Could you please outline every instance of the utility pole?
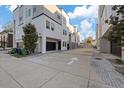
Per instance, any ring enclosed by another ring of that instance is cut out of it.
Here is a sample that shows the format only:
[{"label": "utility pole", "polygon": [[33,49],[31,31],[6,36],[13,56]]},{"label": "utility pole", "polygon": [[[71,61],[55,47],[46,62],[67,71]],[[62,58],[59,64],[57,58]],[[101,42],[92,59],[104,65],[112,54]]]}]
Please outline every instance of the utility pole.
[{"label": "utility pole", "polygon": [[0,41],[1,44],[0,44],[2,48],[2,36],[1,37],[1,43]]}]

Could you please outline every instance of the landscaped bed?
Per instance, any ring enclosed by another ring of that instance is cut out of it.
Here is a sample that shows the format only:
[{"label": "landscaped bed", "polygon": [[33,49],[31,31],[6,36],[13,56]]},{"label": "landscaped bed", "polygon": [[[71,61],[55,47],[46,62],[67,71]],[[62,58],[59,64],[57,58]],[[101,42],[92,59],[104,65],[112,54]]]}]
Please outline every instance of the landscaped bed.
[{"label": "landscaped bed", "polygon": [[9,54],[15,57],[19,58],[27,56],[29,54],[27,50],[23,48],[12,48],[10,52],[9,50]]},{"label": "landscaped bed", "polygon": [[115,70],[121,73],[122,74],[124,74],[124,61],[120,59],[108,59],[112,64],[115,68]]},{"label": "landscaped bed", "polygon": [[111,63],[112,61],[112,64],[120,65],[124,65],[124,61],[120,59],[108,59]]}]

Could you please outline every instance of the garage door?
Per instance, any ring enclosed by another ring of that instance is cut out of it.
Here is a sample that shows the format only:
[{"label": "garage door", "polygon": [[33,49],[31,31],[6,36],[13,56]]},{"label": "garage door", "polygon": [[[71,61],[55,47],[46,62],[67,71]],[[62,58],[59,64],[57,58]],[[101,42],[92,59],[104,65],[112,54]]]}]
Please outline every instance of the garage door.
[{"label": "garage door", "polygon": [[46,42],[46,51],[56,50],[56,42]]}]

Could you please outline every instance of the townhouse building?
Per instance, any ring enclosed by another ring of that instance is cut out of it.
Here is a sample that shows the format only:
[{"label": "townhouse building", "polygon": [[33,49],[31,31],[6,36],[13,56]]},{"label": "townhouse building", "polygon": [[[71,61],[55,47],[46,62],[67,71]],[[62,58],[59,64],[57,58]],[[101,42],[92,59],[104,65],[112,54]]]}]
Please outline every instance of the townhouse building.
[{"label": "townhouse building", "polygon": [[16,48],[23,48],[24,46],[22,39],[23,34],[24,35],[23,31],[23,27],[27,24],[30,23],[34,25],[35,25],[38,35],[38,40],[36,50],[36,52],[45,53],[49,51],[67,50],[68,49],[77,48],[78,45],[80,41],[80,35],[78,31],[77,33],[77,28],[72,26],[70,27],[74,30],[72,32],[71,28],[70,30],[69,17],[63,9],[56,7],[58,6],[52,5],[24,5],[22,6],[18,6],[13,12],[14,22],[13,43],[13,47]]},{"label": "townhouse building", "polygon": [[0,33],[0,46],[4,48],[12,48],[13,46],[13,32],[4,30],[1,32]]},{"label": "townhouse building", "polygon": [[31,23],[35,25],[38,35],[38,39],[36,51],[38,52],[45,53],[48,51],[59,50],[67,50],[67,43],[69,42],[68,37],[68,31],[67,26],[69,23],[69,18],[63,10],[54,5],[22,5],[24,6],[19,6],[13,11],[14,15],[14,37],[13,47],[16,47],[23,48],[24,46],[22,39],[22,35],[24,35],[23,30],[23,28],[27,23]]},{"label": "townhouse building", "polygon": [[108,18],[112,15],[115,15],[115,11],[112,10],[112,5],[100,5],[99,7],[98,14],[98,18],[99,16],[98,21],[99,19],[98,23],[98,27],[96,33],[97,37],[96,35],[97,39],[97,49],[101,51],[102,52],[106,53],[110,53],[114,54],[118,56],[121,56],[121,51],[122,53],[121,48],[117,43],[116,45],[116,43],[111,41],[111,42],[105,37],[108,35],[109,31],[112,31],[111,27],[113,26],[104,22],[106,21],[104,20],[110,19]]}]

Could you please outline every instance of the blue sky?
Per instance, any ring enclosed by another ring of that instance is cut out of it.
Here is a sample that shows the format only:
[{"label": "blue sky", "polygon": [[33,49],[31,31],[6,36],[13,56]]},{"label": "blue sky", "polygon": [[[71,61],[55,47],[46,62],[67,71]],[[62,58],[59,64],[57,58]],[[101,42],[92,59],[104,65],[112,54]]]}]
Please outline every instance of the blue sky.
[{"label": "blue sky", "polygon": [[60,5],[59,7],[63,8],[65,11],[70,17],[70,24],[75,25],[79,26],[78,27],[78,30],[81,34],[81,40],[86,38],[90,36],[94,38],[95,38],[96,29],[96,25],[98,21],[98,6],[96,5],[77,5],[79,6],[75,5]]},{"label": "blue sky", "polygon": [[[98,18],[98,6],[96,5],[59,5],[60,8],[64,8],[62,9],[69,15],[70,19],[70,24],[72,25],[76,25],[78,26],[78,30],[81,34],[81,40],[86,38],[90,36],[94,38],[95,38],[96,26]],[[2,26],[3,26],[9,22],[12,21],[13,15],[12,16],[12,11],[17,7],[15,6],[2,6],[4,5],[0,6],[0,31],[2,30]]]},{"label": "blue sky", "polygon": [[0,25],[4,25],[11,20],[12,20],[12,12],[5,6],[0,6]]}]

